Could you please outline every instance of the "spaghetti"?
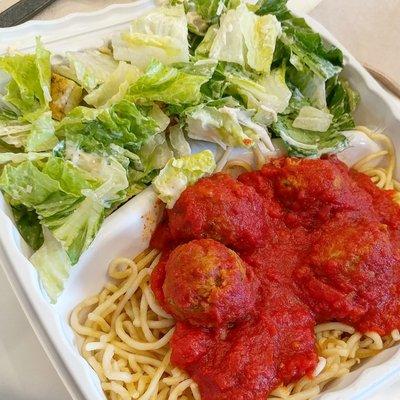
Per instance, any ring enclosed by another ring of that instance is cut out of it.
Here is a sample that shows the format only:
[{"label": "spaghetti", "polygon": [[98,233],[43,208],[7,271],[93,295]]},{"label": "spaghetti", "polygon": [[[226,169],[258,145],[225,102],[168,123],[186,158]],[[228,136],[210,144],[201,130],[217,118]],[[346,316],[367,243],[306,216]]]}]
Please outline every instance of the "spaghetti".
[{"label": "spaghetti", "polygon": [[[159,261],[160,253],[156,250],[147,249],[134,259],[118,258],[111,263],[108,271],[112,282],[107,283],[99,294],[85,300],[74,309],[71,315],[71,326],[81,338],[80,349],[81,353],[97,374],[108,399],[115,400],[139,399],[144,400],[201,400],[197,384],[184,372],[171,366],[169,342],[174,331],[174,321],[157,303],[149,284],[150,274]],[[315,331],[319,361],[312,378],[305,376],[295,383],[277,388],[269,395],[268,400],[308,400],[317,396],[329,382],[349,373],[361,360],[372,356],[400,341],[400,333],[396,329],[389,336],[383,337],[374,332],[360,333],[350,326],[336,322],[317,325]],[[369,137],[385,145],[386,149],[361,159],[355,166],[357,170],[366,174],[381,188],[400,191],[400,183],[393,178],[395,166],[394,146],[385,135],[360,127]],[[250,166],[234,161],[225,165],[225,170],[240,168],[247,170]],[[370,167],[371,160],[387,156],[386,166]],[[396,201],[400,202],[400,193],[396,193]]]},{"label": "spaghetti", "polygon": [[[356,129],[362,132],[374,141],[379,143],[384,146],[383,150],[368,155],[357,162],[352,168],[369,176],[374,183],[381,189],[390,190],[394,190],[397,192],[394,196],[395,201],[400,204],[400,182],[394,179],[394,175],[396,164],[396,159],[394,146],[390,138],[382,133],[373,131],[363,126],[358,126]],[[386,156],[386,162],[383,166],[371,167],[371,161],[379,160],[379,159]]]}]

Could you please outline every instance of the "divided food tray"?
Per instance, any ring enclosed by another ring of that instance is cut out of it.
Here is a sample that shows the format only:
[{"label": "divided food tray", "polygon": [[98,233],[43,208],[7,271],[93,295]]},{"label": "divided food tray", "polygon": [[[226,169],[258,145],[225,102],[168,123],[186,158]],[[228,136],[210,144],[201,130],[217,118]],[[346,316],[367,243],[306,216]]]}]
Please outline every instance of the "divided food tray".
[{"label": "divided food tray", "polygon": [[[101,400],[105,398],[96,374],[80,355],[77,346],[77,339],[69,326],[69,315],[74,306],[85,298],[98,292],[107,280],[108,263],[116,256],[134,256],[147,247],[160,210],[156,203],[156,194],[149,188],[108,217],[94,242],[75,267],[63,293],[55,305],[50,304],[38,278],[36,271],[28,260],[31,253],[13,224],[8,206],[0,195],[0,261],[29,320],[53,364],[74,400]],[[75,14],[53,21],[32,21],[17,27],[0,29],[0,55],[10,48],[26,52],[32,51],[36,36],[41,36],[45,46],[54,53],[85,48],[100,47],[111,34],[126,27],[133,18],[153,6],[155,2],[144,0],[129,4],[112,6],[100,11],[86,14]],[[400,148],[400,110],[395,102],[329,32],[311,18],[306,17],[307,22],[328,41],[342,49],[345,56],[344,75],[360,93],[362,101],[356,115],[357,122],[370,127],[382,129],[392,138],[396,148]],[[400,348],[396,346],[363,363],[360,368],[330,385],[328,390],[320,395],[319,400],[360,400],[384,386],[400,378]]]}]

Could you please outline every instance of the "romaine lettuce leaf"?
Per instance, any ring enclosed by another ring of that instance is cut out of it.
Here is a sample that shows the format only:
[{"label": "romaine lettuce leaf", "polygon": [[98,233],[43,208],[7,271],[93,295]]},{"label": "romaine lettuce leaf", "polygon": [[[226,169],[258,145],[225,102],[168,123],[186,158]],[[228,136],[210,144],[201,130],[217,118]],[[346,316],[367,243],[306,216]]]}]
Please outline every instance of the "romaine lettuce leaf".
[{"label": "romaine lettuce leaf", "polygon": [[159,133],[148,138],[143,144],[141,148],[137,153],[141,161],[142,167],[141,169],[130,169],[128,178],[130,183],[150,183],[156,172],[161,169],[167,164],[168,160],[172,158],[174,154],[167,142],[165,133]]},{"label": "romaine lettuce leaf", "polygon": [[62,138],[66,138],[71,141],[79,142],[84,150],[92,152],[106,148],[112,144],[117,145],[132,151],[138,150],[143,142],[150,136],[156,133],[158,129],[157,122],[140,110],[132,103],[126,100],[123,100],[118,102],[106,109],[93,109],[85,107],[77,107],[66,117],[62,120],[57,129],[57,135]]},{"label": "romaine lettuce leaf", "polygon": [[17,120],[0,122],[0,139],[4,142],[16,148],[23,148],[28,152],[38,152],[50,150],[57,144],[57,139],[54,133],[55,132],[54,123],[51,117],[51,111],[46,111],[40,115],[31,123],[25,122],[18,119]]},{"label": "romaine lettuce leaf", "polygon": [[218,109],[210,106],[202,105],[190,111],[187,118],[188,132],[189,137],[193,139],[212,142],[216,143],[226,150],[226,146],[243,147],[262,146],[261,149],[264,154],[269,150],[273,149],[271,141],[267,130],[253,121],[251,112],[243,109],[229,107],[225,106]]},{"label": "romaine lettuce leaf", "polygon": [[[111,157],[105,158],[100,155],[81,154],[75,156],[74,160],[70,161],[55,157],[51,157],[41,170],[33,162],[27,161],[16,166],[6,165],[0,178],[0,189],[10,197],[15,207],[24,207],[35,210],[41,225],[46,228],[44,244],[32,258],[32,261],[37,268],[43,280],[45,287],[53,301],[61,291],[70,269],[79,259],[82,253],[87,249],[97,233],[105,216],[106,210],[126,198],[126,191],[129,185],[125,168]],[[54,254],[57,260],[48,260],[49,251]]]},{"label": "romaine lettuce leaf", "polygon": [[50,198],[60,197],[64,194],[69,195],[70,193],[63,192],[58,181],[54,180],[46,174],[42,172],[30,161],[26,161],[15,166],[6,165],[0,178],[0,189],[11,197],[13,201],[24,205],[29,208],[33,208],[45,202]]},{"label": "romaine lettuce leaf", "polygon": [[323,109],[327,107],[326,94],[326,84],[325,79],[309,70],[305,68],[303,71],[299,71],[292,67],[288,71],[288,81],[301,91],[304,97],[308,99],[310,104],[316,108]]},{"label": "romaine lettuce leaf", "polygon": [[277,120],[277,113],[283,113],[288,106],[292,94],[285,81],[285,66],[271,70],[270,75],[265,76],[260,79],[257,79],[242,72],[233,70],[226,73],[226,78],[230,85],[229,93],[240,96],[244,101],[248,109],[253,109],[257,111],[257,120],[265,125],[269,125]]},{"label": "romaine lettuce leaf", "polygon": [[167,164],[160,172],[158,176],[153,181],[153,186],[160,199],[167,204],[167,208],[172,208],[179,197],[186,187],[193,184],[199,179],[207,174],[211,174],[215,170],[216,165],[212,151],[206,150],[202,151],[202,152],[188,156],[185,156],[177,159],[173,158]]},{"label": "romaine lettuce leaf", "polygon": [[175,125],[169,128],[169,139],[175,155],[178,158],[185,156],[187,156],[191,154],[191,149],[189,144],[185,137],[184,133],[182,129],[179,125]]},{"label": "romaine lettuce leaf", "polygon": [[118,62],[114,60],[112,56],[104,54],[99,51],[94,49],[79,51],[67,52],[65,62],[54,66],[55,72],[61,75],[73,80],[79,84],[89,92],[91,91],[101,84],[105,82],[118,66]]},{"label": "romaine lettuce leaf", "polygon": [[[235,63],[239,64],[244,67],[247,66],[258,72],[268,73],[273,59],[276,41],[281,31],[280,24],[274,15],[258,16],[249,10],[245,4],[241,4],[236,10],[229,10],[221,17],[220,26],[215,36],[209,52],[209,57],[217,60]],[[206,45],[200,45],[203,53]],[[210,41],[210,35],[205,40]]]},{"label": "romaine lettuce leaf", "polygon": [[141,69],[145,69],[152,60],[155,59],[167,65],[178,62],[189,62],[189,53],[188,32],[186,16],[183,7],[178,5],[174,7],[161,7],[155,8],[146,14],[134,20],[131,25],[130,31],[114,36],[112,43],[114,54],[114,58],[118,60],[128,61]]},{"label": "romaine lettuce leaf", "polygon": [[35,120],[32,124],[30,132],[27,138],[26,145],[24,143],[25,151],[30,152],[38,152],[52,150],[57,143],[59,141],[55,135],[55,127],[54,122],[50,111],[46,111]]},{"label": "romaine lettuce leaf", "polygon": [[352,114],[358,106],[360,99],[359,94],[354,90],[353,90],[348,82],[342,79],[338,80],[335,79],[328,87],[327,100],[327,104],[331,114],[333,115],[333,122],[332,124],[336,129],[341,131],[351,129],[355,127],[354,120]]},{"label": "romaine lettuce leaf", "polygon": [[123,99],[130,85],[136,81],[141,75],[139,70],[134,66],[121,61],[118,67],[111,74],[103,84],[83,98],[86,103],[97,108],[106,108]]},{"label": "romaine lettuce leaf", "polygon": [[288,0],[259,0],[256,5],[256,12],[258,15],[275,14],[279,20],[285,20],[291,18],[292,16],[286,5]]},{"label": "romaine lettuce leaf", "polygon": [[282,138],[288,150],[288,154],[291,156],[302,157],[310,157],[315,158],[328,153],[333,153],[342,151],[347,145],[347,138],[339,132],[333,130],[329,130],[325,132],[314,132],[293,127],[292,122],[293,122],[288,116],[280,116],[277,121],[272,127],[276,135]]},{"label": "romaine lettuce leaf", "polygon": [[33,119],[30,114],[47,108],[48,104],[51,99],[50,92],[51,70],[50,57],[50,53],[44,49],[39,39],[36,40],[36,50],[35,54],[22,55],[24,54],[7,55],[0,57],[0,69],[6,72],[11,78],[7,85],[5,100],[16,108],[25,118],[25,120],[32,122]]},{"label": "romaine lettuce leaf", "polygon": [[36,153],[32,152],[28,153],[22,153],[4,152],[0,152],[0,165],[3,164],[12,163],[17,164],[26,161],[33,161],[42,160],[48,158],[52,156],[52,153],[44,152]]},{"label": "romaine lettuce leaf", "polygon": [[173,67],[166,66],[157,61],[153,61],[146,70],[145,74],[136,81],[129,89],[127,94],[127,98],[134,102],[148,104],[157,101],[177,105],[187,105],[198,104],[201,100],[201,86],[209,80],[210,76],[198,75],[185,72]]},{"label": "romaine lettuce leaf", "polygon": [[58,240],[45,228],[44,230],[44,243],[33,255],[30,260],[37,270],[44,288],[49,296],[51,301],[54,303],[64,288],[64,282],[68,279],[72,265],[70,259]]},{"label": "romaine lettuce leaf", "polygon": [[309,69],[315,74],[326,80],[336,75],[341,71],[343,63],[343,55],[341,51],[333,46],[324,43],[320,35],[312,30],[307,24],[304,19],[293,16],[287,8],[286,4],[287,0],[259,0],[256,7],[258,15],[274,14],[281,21],[283,34],[280,39],[289,54],[289,59],[291,64],[301,72],[305,69]]},{"label": "romaine lettuce leaf", "polygon": [[329,128],[332,122],[333,116],[329,112],[320,110],[316,108],[309,106],[305,106],[300,109],[298,116],[295,119],[292,124],[293,128],[297,128],[317,132],[326,132]]},{"label": "romaine lettuce leaf", "polygon": [[25,241],[34,251],[38,250],[43,244],[43,230],[38,217],[35,211],[28,208],[22,205],[18,205],[16,206],[11,206],[11,208],[16,226],[17,226],[18,230]]},{"label": "romaine lettuce leaf", "polygon": [[195,54],[197,57],[201,57],[208,58],[209,52],[210,54],[211,46],[213,45],[216,35],[218,31],[218,26],[216,25],[211,25],[208,29],[204,37],[200,43],[196,48],[195,50]]},{"label": "romaine lettuce leaf", "polygon": [[209,21],[213,20],[219,17],[226,8],[226,4],[230,2],[226,0],[194,0],[195,6],[197,12],[204,20]]}]

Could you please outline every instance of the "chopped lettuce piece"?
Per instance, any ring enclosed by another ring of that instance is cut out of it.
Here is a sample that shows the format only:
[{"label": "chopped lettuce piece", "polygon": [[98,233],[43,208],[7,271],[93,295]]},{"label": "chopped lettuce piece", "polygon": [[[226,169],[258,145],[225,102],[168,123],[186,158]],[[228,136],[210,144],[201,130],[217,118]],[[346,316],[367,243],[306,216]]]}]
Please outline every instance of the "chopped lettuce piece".
[{"label": "chopped lettuce piece", "polygon": [[51,150],[57,143],[57,139],[54,133],[55,132],[54,123],[51,117],[51,112],[47,111],[40,115],[31,123],[24,122],[19,119],[7,122],[0,122],[0,139],[6,143],[16,148],[24,148],[28,152],[37,152]]},{"label": "chopped lettuce piece", "polygon": [[258,16],[249,10],[245,4],[241,4],[236,10],[230,10],[221,17],[221,22],[210,49],[209,56],[217,60],[236,63],[242,65],[243,67],[248,66],[258,72],[268,73],[273,59],[276,41],[281,32],[280,24],[274,15]]},{"label": "chopped lettuce piece", "polygon": [[14,206],[11,205],[11,209],[13,214],[14,220],[18,230],[25,241],[34,251],[38,250],[43,244],[43,230],[38,217],[35,211],[28,208],[22,205],[18,205]]},{"label": "chopped lettuce piece", "polygon": [[311,105],[317,108],[322,109],[327,108],[326,95],[326,88],[325,79],[320,76],[315,74],[309,70],[298,71],[294,68],[289,68],[288,79],[294,86],[298,88],[301,92],[309,101]]},{"label": "chopped lettuce piece", "polygon": [[56,73],[73,80],[78,83],[89,92],[91,91],[101,84],[105,82],[118,66],[118,63],[110,55],[101,53],[100,51],[93,49],[80,51],[70,52],[66,52],[67,59],[65,64],[57,65],[54,68]]},{"label": "chopped lettuce piece", "polygon": [[43,286],[52,302],[54,303],[64,288],[64,282],[68,279],[72,265],[70,259],[58,240],[46,229],[44,229],[44,244],[33,255],[30,260],[38,271]]},{"label": "chopped lettuce piece", "polygon": [[23,54],[7,55],[0,57],[0,69],[8,73],[11,78],[7,85],[5,100],[16,108],[24,116],[26,120],[32,122],[32,117],[29,115],[40,110],[45,110],[51,98],[50,93],[51,70],[50,57],[50,53],[44,49],[39,39],[37,39],[35,54],[21,55]]},{"label": "chopped lettuce piece", "polygon": [[327,101],[328,107],[333,117],[333,122],[332,124],[336,129],[341,131],[351,129],[355,127],[354,120],[352,114],[357,107],[360,100],[359,94],[353,90],[348,82],[344,80],[338,80],[337,82],[332,84],[329,90]]},{"label": "chopped lettuce piece", "polygon": [[274,14],[281,21],[283,34],[280,39],[290,56],[289,59],[291,64],[300,71],[309,69],[315,74],[326,80],[336,75],[341,71],[343,63],[343,54],[339,49],[325,43],[319,34],[313,31],[307,24],[304,19],[293,16],[286,6],[286,0],[259,0],[256,7],[258,15]]},{"label": "chopped lettuce piece", "polygon": [[243,34],[240,28],[240,22],[241,14],[235,10],[230,10],[221,17],[220,26],[216,34],[209,53],[209,57],[215,59],[222,61],[237,63],[243,66],[245,65],[244,44]]},{"label": "chopped lettuce piece", "polygon": [[54,236],[61,244],[67,253],[72,265],[77,263],[81,255],[90,245],[98,231],[104,219],[105,213],[104,207],[93,197],[87,197],[77,205],[73,212],[66,216],[59,219],[52,227],[52,232]]},{"label": "chopped lettuce piece", "polygon": [[200,106],[189,112],[187,119],[189,138],[216,143],[226,150],[226,146],[251,147],[255,145],[262,146],[263,154],[269,149],[273,150],[273,147],[267,130],[253,121],[251,112],[246,110],[224,106],[218,109],[214,107],[206,106]]},{"label": "chopped lettuce piece", "polygon": [[194,1],[197,13],[206,21],[211,21],[220,16],[225,9],[228,2],[227,0],[196,0]]},{"label": "chopped lettuce piece", "polygon": [[16,166],[6,165],[0,178],[0,189],[9,195],[13,200],[13,201],[24,205],[29,208],[34,208],[43,203],[51,197],[57,197],[62,192],[59,182],[58,182],[39,170],[31,161],[26,161]]},{"label": "chopped lettuce piece", "polygon": [[259,0],[256,5],[256,12],[258,15],[275,14],[279,20],[284,20],[288,19],[292,16],[288,9],[286,5],[288,0]]},{"label": "chopped lettuce piece", "polygon": [[162,169],[167,164],[168,160],[172,158],[174,154],[167,142],[165,133],[159,133],[148,138],[144,143],[138,153],[140,159],[143,166],[142,170],[131,170],[129,173],[129,182],[136,182],[149,183],[154,176],[155,171]]},{"label": "chopped lettuce piece", "polygon": [[254,13],[249,12],[244,13],[241,25],[242,32],[247,50],[246,59],[246,63],[249,67],[258,72],[269,73],[273,58],[277,38],[281,33],[281,27],[279,22],[274,15],[267,15],[260,17],[256,16]]},{"label": "chopped lettuce piece", "polygon": [[33,124],[22,122],[18,120],[11,121],[3,121],[5,122],[0,121],[0,139],[5,143],[15,148],[21,148],[25,146],[27,142],[27,138],[29,135]]},{"label": "chopped lettuce piece", "polygon": [[333,130],[329,130],[325,132],[314,132],[293,127],[292,122],[288,116],[280,116],[277,122],[273,124],[273,129],[276,134],[283,139],[288,149],[288,153],[290,156],[303,157],[319,157],[324,154],[334,153],[342,151],[347,145],[347,138],[339,132]]},{"label": "chopped lettuce piece", "polygon": [[226,77],[230,85],[230,93],[240,95],[244,100],[248,108],[257,110],[257,120],[265,125],[269,125],[277,120],[277,113],[283,113],[288,106],[292,94],[285,81],[285,68],[282,66],[271,71],[270,75],[265,76],[258,80],[253,79],[245,74],[238,72],[227,72]]},{"label": "chopped lettuce piece", "polygon": [[121,61],[118,67],[111,74],[103,84],[88,94],[84,99],[86,103],[97,108],[105,108],[110,106],[123,99],[130,85],[136,81],[141,75],[140,71],[134,66]]},{"label": "chopped lettuce piece", "polygon": [[81,196],[83,190],[96,188],[100,185],[100,181],[93,176],[93,171],[89,172],[76,166],[73,162],[57,157],[51,157],[43,167],[42,172],[51,178],[59,182],[60,187],[64,192],[76,195],[77,196]]},{"label": "chopped lettuce piece", "polygon": [[52,119],[52,115],[50,111],[44,113],[33,122],[29,135],[27,137],[27,141],[24,147],[27,152],[38,152],[50,150],[54,148],[58,141],[57,137],[55,135],[55,129],[54,122]]},{"label": "chopped lettuce piece", "polygon": [[114,57],[116,60],[128,61],[141,69],[145,69],[152,60],[155,59],[167,65],[178,62],[189,62],[189,54],[188,31],[186,17],[183,6],[176,6],[174,7],[159,7],[136,19],[131,24],[130,31],[114,36],[112,42]]},{"label": "chopped lettuce piece", "polygon": [[62,120],[57,129],[57,135],[72,141],[80,142],[85,150],[91,152],[95,152],[112,144],[118,145],[129,150],[138,150],[145,139],[156,133],[158,129],[156,121],[149,117],[132,103],[126,100],[123,100],[106,109],[93,109],[85,107],[77,107],[66,117]]},{"label": "chopped lettuce piece", "polygon": [[305,106],[300,109],[299,114],[293,122],[292,127],[317,132],[326,132],[329,128],[332,122],[333,116],[329,112],[323,111],[313,107],[309,106]]},{"label": "chopped lettuce piece", "polygon": [[153,119],[156,123],[158,127],[157,132],[158,133],[162,132],[166,130],[170,123],[170,119],[161,109],[157,104],[154,104],[149,113],[148,116]]},{"label": "chopped lettuce piece", "polygon": [[312,31],[303,19],[298,18],[294,18],[283,23],[283,33],[280,40],[290,49],[291,55],[290,61],[294,67],[301,71],[307,66],[312,72],[326,80],[338,74],[342,70],[343,56],[340,50],[324,44],[320,35]]},{"label": "chopped lettuce piece", "polygon": [[188,104],[198,104],[201,100],[201,86],[209,80],[209,76],[191,74],[172,67],[166,66],[157,61],[153,61],[146,70],[145,74],[136,81],[129,89],[126,97],[133,101],[147,104],[156,101],[177,105]]},{"label": "chopped lettuce piece", "polygon": [[167,204],[167,208],[172,208],[179,197],[186,187],[193,184],[199,179],[207,174],[211,174],[215,170],[216,165],[212,151],[206,150],[202,151],[202,152],[188,156],[185,156],[177,159],[173,158],[167,164],[160,172],[158,176],[153,181],[153,186],[160,199]]},{"label": "chopped lettuce piece", "polygon": [[218,31],[218,27],[217,25],[213,25],[208,28],[208,29],[203,39],[200,43],[196,48],[195,51],[195,55],[199,57],[208,57],[209,53],[210,53],[211,47],[214,42],[216,35]]},{"label": "chopped lettuce piece", "polygon": [[191,154],[191,149],[189,144],[185,137],[184,133],[182,129],[179,125],[173,125],[169,130],[169,137],[171,145],[174,151],[175,156],[178,158],[185,156],[187,156]]},{"label": "chopped lettuce piece", "polygon": [[51,157],[52,153],[41,152],[39,153],[32,152],[26,153],[1,152],[0,152],[0,165],[3,164],[12,163],[16,164],[21,163],[25,161],[33,161],[42,160]]}]

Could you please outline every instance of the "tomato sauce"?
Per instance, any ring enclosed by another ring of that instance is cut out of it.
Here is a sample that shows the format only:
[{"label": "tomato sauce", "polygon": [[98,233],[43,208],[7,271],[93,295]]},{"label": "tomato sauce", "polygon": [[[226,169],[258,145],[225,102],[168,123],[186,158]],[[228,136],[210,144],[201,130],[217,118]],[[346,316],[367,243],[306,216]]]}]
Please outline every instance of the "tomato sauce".
[{"label": "tomato sauce", "polygon": [[184,192],[173,209],[168,211],[153,237],[152,245],[163,251],[163,257],[151,276],[151,286],[160,304],[176,318],[177,324],[171,343],[173,364],[183,369],[198,383],[203,400],[262,400],[279,384],[287,384],[313,372],[317,362],[314,333],[315,324],[322,322],[340,321],[353,326],[361,332],[374,331],[384,336],[400,326],[400,207],[393,202],[393,192],[378,189],[367,176],[350,170],[334,156],[320,159],[279,158],[272,160],[260,170],[243,174],[236,180],[224,174],[218,174],[201,180]]}]

